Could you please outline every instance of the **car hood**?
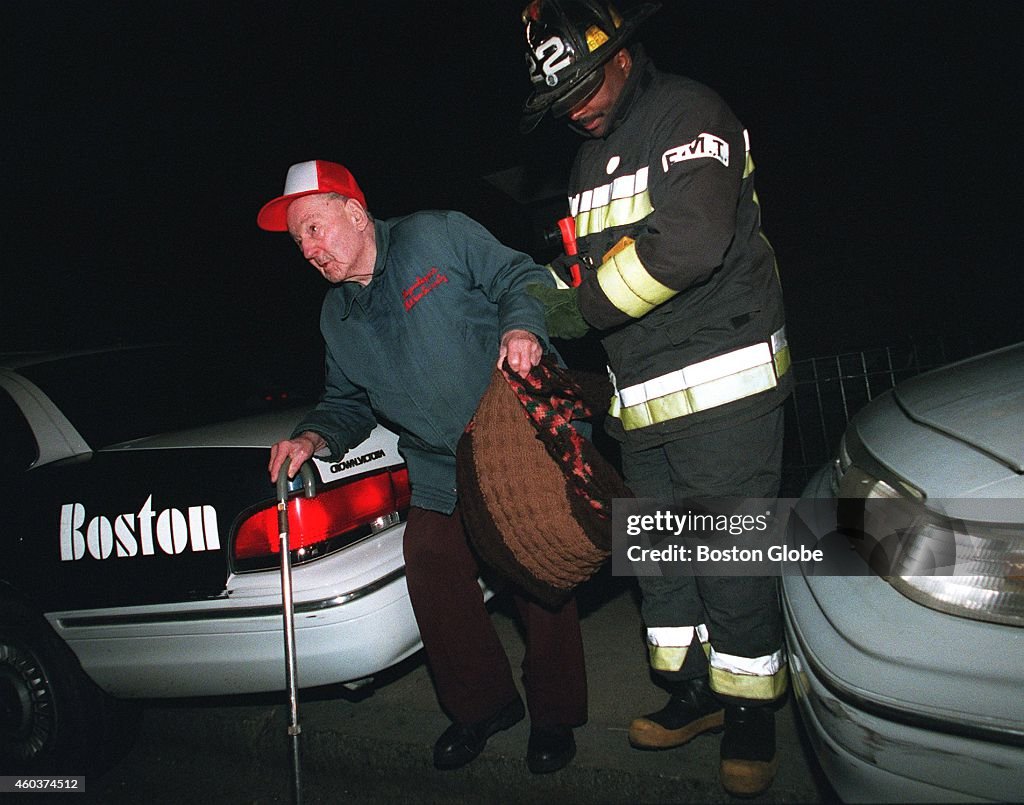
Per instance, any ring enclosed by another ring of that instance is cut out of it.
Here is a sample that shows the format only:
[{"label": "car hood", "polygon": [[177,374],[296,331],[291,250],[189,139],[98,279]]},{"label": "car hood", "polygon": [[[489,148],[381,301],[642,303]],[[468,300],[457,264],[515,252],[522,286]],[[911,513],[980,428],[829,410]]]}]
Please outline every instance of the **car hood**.
[{"label": "car hood", "polygon": [[898,386],[894,393],[901,407],[912,420],[943,433],[983,452],[1018,473],[1024,472],[1024,342],[914,378]]}]

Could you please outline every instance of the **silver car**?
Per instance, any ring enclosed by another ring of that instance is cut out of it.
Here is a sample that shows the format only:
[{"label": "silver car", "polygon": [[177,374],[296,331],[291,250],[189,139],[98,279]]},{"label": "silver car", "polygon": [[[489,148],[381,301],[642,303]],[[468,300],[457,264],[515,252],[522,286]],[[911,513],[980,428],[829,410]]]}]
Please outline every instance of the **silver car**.
[{"label": "silver car", "polygon": [[799,504],[819,514],[818,532],[847,540],[857,569],[847,575],[816,575],[812,569],[784,574],[782,588],[794,694],[820,763],[842,800],[852,802],[1019,801],[1024,795],[1024,344],[1018,344],[912,378],[872,402],[851,420],[833,465],[815,475]]}]

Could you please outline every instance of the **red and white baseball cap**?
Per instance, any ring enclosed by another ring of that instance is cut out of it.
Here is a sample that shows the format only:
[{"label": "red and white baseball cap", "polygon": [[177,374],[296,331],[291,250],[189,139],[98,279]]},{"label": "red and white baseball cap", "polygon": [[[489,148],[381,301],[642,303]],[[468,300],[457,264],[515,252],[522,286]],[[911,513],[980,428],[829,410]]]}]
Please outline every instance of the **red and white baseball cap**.
[{"label": "red and white baseball cap", "polygon": [[258,213],[257,222],[260,228],[270,231],[287,231],[286,215],[289,204],[297,198],[308,195],[335,192],[358,201],[362,206],[366,207],[365,197],[350,171],[340,164],[321,160],[314,160],[294,164],[288,170],[283,194],[264,205]]}]

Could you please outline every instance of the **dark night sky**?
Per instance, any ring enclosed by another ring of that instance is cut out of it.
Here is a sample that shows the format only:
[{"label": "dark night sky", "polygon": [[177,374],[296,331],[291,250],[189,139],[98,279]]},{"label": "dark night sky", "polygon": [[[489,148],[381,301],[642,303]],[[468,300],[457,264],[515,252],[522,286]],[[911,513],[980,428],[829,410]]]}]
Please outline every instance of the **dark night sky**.
[{"label": "dark night sky", "polygon": [[[302,262],[287,238],[260,232],[253,221],[260,204],[280,191],[288,164],[314,157],[342,161],[355,172],[380,218],[434,206],[465,210],[519,248],[534,249],[528,215],[480,178],[517,165],[560,183],[578,139],[554,123],[525,138],[517,132],[518,110],[527,90],[518,15],[523,1],[361,2],[306,0],[132,3],[18,0],[0,9],[6,144],[1,171],[7,195],[0,294],[0,347],[78,346],[185,335],[263,348],[272,340],[314,347],[322,280]],[[707,82],[724,96],[750,130],[766,231],[778,251],[796,357],[879,344],[907,332],[989,332],[1001,342],[1019,338],[1024,286],[1021,276],[1020,45],[1024,5],[1016,0],[737,0],[715,3],[669,0],[641,34],[656,64]]]}]

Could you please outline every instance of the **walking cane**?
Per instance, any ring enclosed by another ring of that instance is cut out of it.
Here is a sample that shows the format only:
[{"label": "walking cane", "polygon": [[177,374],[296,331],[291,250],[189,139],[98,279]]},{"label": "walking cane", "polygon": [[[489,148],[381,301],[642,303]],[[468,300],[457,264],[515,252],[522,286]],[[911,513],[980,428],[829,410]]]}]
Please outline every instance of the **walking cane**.
[{"label": "walking cane", "polygon": [[[290,462],[290,456],[279,470],[277,485],[277,501],[281,563],[281,579],[287,688],[290,711],[288,734],[291,738],[293,783],[293,800],[298,805],[302,802],[301,772],[299,738],[301,731],[298,719],[298,688],[294,622],[294,608],[287,508],[289,485],[288,471]],[[303,463],[300,468],[306,498],[315,497],[315,479],[313,470],[308,463]]]}]

